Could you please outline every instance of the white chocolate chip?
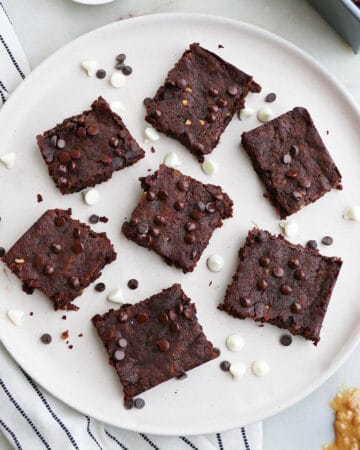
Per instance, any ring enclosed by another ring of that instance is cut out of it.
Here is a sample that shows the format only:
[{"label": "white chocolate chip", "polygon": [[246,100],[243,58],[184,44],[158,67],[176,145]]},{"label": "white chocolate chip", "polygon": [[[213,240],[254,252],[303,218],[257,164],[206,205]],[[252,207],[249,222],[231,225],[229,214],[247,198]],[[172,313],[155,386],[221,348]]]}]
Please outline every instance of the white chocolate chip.
[{"label": "white chocolate chip", "polygon": [[100,197],[100,195],[98,191],[95,189],[91,188],[83,192],[83,194],[84,200],[86,204],[91,206],[95,205],[98,201]]},{"label": "white chocolate chip", "polygon": [[238,334],[235,334],[228,336],[226,340],[226,345],[229,350],[234,352],[238,352],[239,351],[243,348],[244,344],[244,339]]},{"label": "white chocolate chip", "polygon": [[9,152],[0,156],[0,160],[8,169],[12,169],[14,167],[16,159],[16,153],[14,152]]},{"label": "white chocolate chip", "polygon": [[343,216],[344,220],[345,219],[356,221],[360,221],[360,206],[356,205],[354,205],[346,210]]},{"label": "white chocolate chip", "polygon": [[88,77],[92,77],[96,72],[97,66],[97,61],[95,60],[86,60],[81,63],[82,68],[87,72]]},{"label": "white chocolate chip", "polygon": [[112,74],[110,79],[110,83],[113,87],[118,88],[123,87],[126,83],[126,79],[127,77],[121,72],[117,71]]},{"label": "white chocolate chip", "polygon": [[164,159],[164,164],[169,167],[172,168],[179,167],[177,166],[181,165],[181,162],[178,157],[177,153],[173,152],[168,152],[170,153],[167,153]]},{"label": "white chocolate chip", "polygon": [[280,221],[280,227],[281,227],[283,232],[286,236],[290,238],[295,236],[298,234],[299,230],[299,228],[296,222],[292,221],[288,220],[290,221]]},{"label": "white chocolate chip", "polygon": [[240,120],[244,120],[250,117],[254,114],[254,110],[252,108],[245,106],[244,108],[240,110],[238,115]]},{"label": "white chocolate chip", "polygon": [[125,111],[125,107],[123,105],[120,101],[114,101],[110,103],[110,108],[114,113],[119,114]]},{"label": "white chocolate chip", "polygon": [[267,106],[264,106],[258,110],[257,117],[259,121],[265,123],[265,122],[269,122],[273,117],[273,113],[271,109]]},{"label": "white chocolate chip", "polygon": [[252,370],[253,374],[259,377],[261,377],[266,376],[269,372],[269,366],[267,362],[262,360],[258,360],[252,363]]},{"label": "white chocolate chip", "polygon": [[154,142],[159,140],[160,136],[158,132],[152,127],[148,127],[147,129],[146,127],[144,134],[145,132],[145,140],[149,140]]},{"label": "white chocolate chip", "polygon": [[7,315],[9,319],[13,324],[17,326],[21,326],[23,321],[24,312],[22,310],[16,309],[11,309],[7,311]]},{"label": "white chocolate chip", "polygon": [[124,303],[123,295],[121,289],[117,288],[116,288],[108,294],[107,299],[112,302],[117,303]]},{"label": "white chocolate chip", "polygon": [[234,363],[230,365],[230,369],[229,370],[235,381],[236,380],[237,380],[243,376],[246,370],[246,368],[244,364],[240,363]]},{"label": "white chocolate chip", "polygon": [[214,272],[217,272],[221,270],[224,266],[224,259],[221,255],[215,254],[213,255],[211,255],[207,260],[207,265],[208,269]]},{"label": "white chocolate chip", "polygon": [[216,162],[210,159],[205,159],[201,166],[203,171],[206,175],[212,175],[216,173],[218,168],[218,166]]}]

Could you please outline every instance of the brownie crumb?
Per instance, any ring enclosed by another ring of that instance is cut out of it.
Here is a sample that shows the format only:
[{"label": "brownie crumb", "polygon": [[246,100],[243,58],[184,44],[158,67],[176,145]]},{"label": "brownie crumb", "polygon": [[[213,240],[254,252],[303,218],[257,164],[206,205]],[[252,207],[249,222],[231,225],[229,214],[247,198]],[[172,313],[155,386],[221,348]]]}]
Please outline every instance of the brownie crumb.
[{"label": "brownie crumb", "polygon": [[64,314],[62,317],[62,320],[66,320],[67,318],[66,314],[65,316]]},{"label": "brownie crumb", "polygon": [[78,336],[79,337],[83,337],[83,333],[79,333]]},{"label": "brownie crumb", "polygon": [[152,148],[150,149],[152,153],[156,153],[154,152],[156,151],[154,147],[150,147]]},{"label": "brownie crumb", "polygon": [[37,202],[39,203],[43,201],[43,198],[41,194],[37,194]]},{"label": "brownie crumb", "polygon": [[225,48],[224,47],[222,44],[218,44],[218,48],[221,49]]},{"label": "brownie crumb", "polygon": [[229,361],[222,361],[220,364],[221,371],[222,370],[226,372],[228,372],[230,369],[230,365],[231,365]]},{"label": "brownie crumb", "polygon": [[211,280],[209,283],[209,287],[212,285],[213,281]]},{"label": "brownie crumb", "polygon": [[63,340],[67,340],[69,337],[69,331],[67,330],[63,332],[62,331],[61,338]]},{"label": "brownie crumb", "polygon": [[23,291],[28,295],[32,295],[34,291],[34,288],[25,283],[23,283],[22,288]]},{"label": "brownie crumb", "polygon": [[68,347],[69,349],[73,349],[73,345],[69,345]]},{"label": "brownie crumb", "polygon": [[33,312],[29,312],[29,316],[33,316],[35,314]]},{"label": "brownie crumb", "polygon": [[106,223],[110,220],[105,216],[102,216],[99,218],[100,222],[105,223]]}]

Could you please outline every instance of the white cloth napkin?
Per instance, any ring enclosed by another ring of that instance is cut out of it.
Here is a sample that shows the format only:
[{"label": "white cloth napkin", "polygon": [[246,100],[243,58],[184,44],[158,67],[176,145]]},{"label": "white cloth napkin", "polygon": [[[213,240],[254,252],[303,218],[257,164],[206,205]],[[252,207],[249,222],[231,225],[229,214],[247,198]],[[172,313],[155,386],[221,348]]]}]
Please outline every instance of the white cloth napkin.
[{"label": "white cloth napkin", "polygon": [[[262,427],[261,422],[227,432],[201,436],[187,436],[165,437],[132,432],[110,426],[83,415],[70,408],[43,390],[16,363],[0,343],[0,449],[13,448],[20,450],[46,449],[57,450],[110,450],[114,449],[131,450],[252,450],[262,450]],[[26,57],[14,32],[2,3],[0,1],[0,107],[5,103],[9,95],[30,70]]]}]

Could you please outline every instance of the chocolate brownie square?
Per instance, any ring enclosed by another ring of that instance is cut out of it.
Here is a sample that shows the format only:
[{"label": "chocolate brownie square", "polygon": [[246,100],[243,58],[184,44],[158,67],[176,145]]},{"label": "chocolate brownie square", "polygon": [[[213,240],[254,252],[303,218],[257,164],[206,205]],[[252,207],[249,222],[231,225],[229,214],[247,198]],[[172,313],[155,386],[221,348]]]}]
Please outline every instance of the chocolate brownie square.
[{"label": "chocolate brownie square", "polygon": [[308,111],[304,108],[298,107],[248,132],[242,133],[242,144],[252,161],[255,170],[265,185],[270,200],[278,211],[281,218],[285,218],[301,209],[308,204],[314,202],[333,188],[341,189],[341,175],[323,142]]},{"label": "chocolate brownie square", "polygon": [[81,114],[67,119],[42,135],[37,135],[37,141],[42,155],[48,167],[49,174],[62,194],[77,192],[84,188],[96,185],[111,178],[114,171],[120,170],[135,163],[146,155],[131,135],[120,117],[111,110],[108,104],[101,96],[90,105],[92,109]]},{"label": "chocolate brownie square", "polygon": [[140,202],[131,215],[131,220],[123,224],[122,231],[127,238],[146,248],[152,249],[165,259],[167,263],[183,269],[183,273],[192,272],[203,251],[207,246],[215,228],[222,226],[222,220],[232,216],[232,200],[217,186],[202,183],[188,176],[184,175],[179,171],[161,164],[159,169],[152,175],[140,179],[143,192]]},{"label": "chocolate brownie square", "polygon": [[327,309],[331,294],[335,285],[342,263],[340,258],[323,256],[316,250],[290,243],[281,236],[275,236],[266,231],[259,230],[254,228],[248,234],[245,245],[241,249],[239,253],[240,261],[232,282],[227,290],[223,304],[219,305],[219,309],[241,319],[250,318],[256,321],[267,322],[287,330],[295,335],[300,335],[317,345],[320,339],[320,331]]},{"label": "chocolate brownie square", "polygon": [[140,302],[133,305],[125,304],[118,310],[111,310],[103,315],[97,315],[91,319],[108,353],[110,365],[114,366],[124,390],[125,403],[141,393],[174,377],[180,377],[187,371],[217,357],[218,353],[207,339],[196,316],[196,307],[182,290],[180,284],[174,284],[173,286]]},{"label": "chocolate brownie square", "polygon": [[164,85],[160,87],[153,99],[147,99],[146,106],[147,111],[146,120],[158,130],[178,140],[202,161],[204,155],[211,153],[218,143],[223,132],[235,113],[243,107],[248,91],[259,92],[262,88],[253,81],[252,77],[225,61],[215,54],[194,43],[185,52],[172,70],[168,73]]},{"label": "chocolate brownie square", "polygon": [[44,213],[38,220],[13,246],[4,256],[2,260],[23,283],[23,290],[30,294],[34,289],[38,289],[54,303],[54,309],[75,310],[79,308],[71,303],[77,297],[82,294],[84,288],[100,276],[104,266],[115,260],[116,256],[113,246],[104,233],[97,233],[91,230],[89,226],[71,218],[71,210],[53,209]]}]

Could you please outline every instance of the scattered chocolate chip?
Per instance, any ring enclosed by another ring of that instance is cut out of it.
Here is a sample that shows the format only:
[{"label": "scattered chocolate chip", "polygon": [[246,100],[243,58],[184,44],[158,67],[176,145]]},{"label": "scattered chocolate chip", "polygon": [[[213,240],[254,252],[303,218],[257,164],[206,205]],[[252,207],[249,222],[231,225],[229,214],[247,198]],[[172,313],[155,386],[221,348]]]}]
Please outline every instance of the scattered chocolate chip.
[{"label": "scattered chocolate chip", "polygon": [[160,190],[157,195],[158,195],[158,198],[162,200],[166,200],[168,197],[168,193],[166,191],[162,190]]},{"label": "scattered chocolate chip", "polygon": [[266,236],[265,232],[261,231],[259,231],[256,236],[255,238],[258,243],[262,243],[266,241]]},{"label": "scattered chocolate chip", "polygon": [[265,291],[268,286],[268,284],[265,279],[262,279],[258,280],[258,281],[256,285],[258,290],[263,291]]},{"label": "scattered chocolate chip", "polygon": [[161,312],[158,317],[158,318],[161,323],[166,324],[169,322],[169,318],[167,314],[165,312]]},{"label": "scattered chocolate chip", "polygon": [[78,137],[83,138],[85,137],[87,133],[85,128],[83,127],[79,127],[76,132]]},{"label": "scattered chocolate chip", "polygon": [[300,304],[297,302],[295,302],[291,304],[291,311],[294,313],[298,313],[300,312],[302,308]]},{"label": "scattered chocolate chip", "polygon": [[146,192],[146,200],[149,201],[154,201],[156,199],[156,195],[153,191],[150,191]]},{"label": "scattered chocolate chip", "polygon": [[160,234],[160,230],[158,228],[154,227],[150,227],[149,232],[150,236],[154,237],[158,237]]},{"label": "scattered chocolate chip", "polygon": [[221,98],[217,101],[217,105],[221,108],[226,107],[228,103],[226,99],[222,98]]},{"label": "scattered chocolate chip", "polygon": [[40,255],[36,255],[34,260],[34,264],[36,268],[40,269],[42,267],[43,263],[43,257]]},{"label": "scattered chocolate chip", "polygon": [[218,48],[221,49],[225,48],[224,47],[222,44],[218,44]]},{"label": "scattered chocolate chip", "polygon": [[79,289],[80,285],[81,285],[80,281],[78,277],[70,277],[68,280],[71,287],[75,289]]},{"label": "scattered chocolate chip", "polygon": [[185,242],[190,245],[195,243],[196,239],[194,235],[190,234],[186,234],[184,238]]},{"label": "scattered chocolate chip", "polygon": [[28,295],[32,295],[34,293],[34,289],[33,287],[28,285],[27,283],[23,283],[22,288],[23,291]]},{"label": "scattered chocolate chip", "polygon": [[300,265],[300,263],[298,259],[296,258],[290,258],[288,262],[288,266],[293,269],[295,269],[299,267]]},{"label": "scattered chocolate chip", "polygon": [[136,319],[139,324],[142,324],[148,321],[149,320],[149,316],[145,313],[140,313],[136,315]]},{"label": "scattered chocolate chip", "polygon": [[176,85],[179,89],[183,89],[187,87],[187,81],[184,79],[179,79],[176,81]]},{"label": "scattered chocolate chip", "polygon": [[289,152],[292,157],[296,157],[299,153],[299,149],[296,145],[292,145]]},{"label": "scattered chocolate chip", "polygon": [[99,221],[99,216],[95,214],[92,214],[89,218],[89,223],[93,224],[97,224]]},{"label": "scattered chocolate chip", "polygon": [[0,258],[4,256],[6,252],[4,248],[2,247],[0,247]]},{"label": "scattered chocolate chip", "polygon": [[116,61],[121,63],[125,61],[126,57],[126,54],[118,54],[115,59],[116,59]]},{"label": "scattered chocolate chip", "polygon": [[137,398],[136,400],[135,398],[134,404],[135,408],[140,409],[142,409],[145,405],[145,401],[143,399],[139,398]]},{"label": "scattered chocolate chip", "polygon": [[316,240],[310,240],[306,243],[306,247],[311,249],[315,249],[317,248],[317,244]]},{"label": "scattered chocolate chip", "polygon": [[55,135],[51,137],[50,140],[50,144],[54,147],[56,147],[57,143],[57,136]]},{"label": "scattered chocolate chip", "polygon": [[68,152],[64,151],[59,154],[58,158],[60,162],[65,163],[69,161],[70,159],[70,154]]},{"label": "scattered chocolate chip", "polygon": [[170,325],[170,330],[173,332],[179,332],[180,330],[181,329],[179,324],[175,322],[172,322]]},{"label": "scattered chocolate chip", "polygon": [[284,295],[290,295],[292,292],[292,288],[288,285],[282,285],[280,288],[280,292]]},{"label": "scattered chocolate chip", "polygon": [[65,187],[66,185],[67,187],[68,181],[66,177],[60,177],[58,180],[58,185],[61,187]]},{"label": "scattered chocolate chip", "polygon": [[55,254],[59,254],[61,252],[62,248],[60,244],[54,243],[50,246],[51,251]]},{"label": "scattered chocolate chip", "polygon": [[213,350],[213,352],[217,354],[219,356],[221,353],[220,349],[216,347],[214,347]]},{"label": "scattered chocolate chip", "polygon": [[134,279],[130,279],[127,284],[129,288],[133,290],[137,289],[137,288],[139,284],[138,280]]},{"label": "scattered chocolate chip", "polygon": [[52,340],[52,336],[50,334],[47,333],[43,334],[40,338],[41,342],[44,344],[50,344]]},{"label": "scattered chocolate chip", "polygon": [[299,185],[304,188],[309,188],[311,185],[311,180],[310,180],[306,178],[302,178],[298,180]]},{"label": "scattered chocolate chip", "polygon": [[196,224],[193,222],[187,222],[185,225],[185,230],[189,232],[194,231],[196,228]]},{"label": "scattered chocolate chip", "polygon": [[81,234],[81,230],[79,228],[75,228],[73,231],[73,238],[77,239],[80,238]]},{"label": "scattered chocolate chip", "polygon": [[95,125],[90,125],[87,129],[87,134],[89,134],[91,136],[96,136],[94,135],[98,134],[99,130],[97,126]]},{"label": "scattered chocolate chip", "polygon": [[102,282],[100,282],[95,285],[95,290],[98,292],[102,292],[104,291],[106,287],[104,283]]},{"label": "scattered chocolate chip", "polygon": [[259,261],[260,266],[264,267],[268,267],[270,264],[270,258],[266,256],[264,256],[260,258]]},{"label": "scattered chocolate chip", "polygon": [[128,409],[132,409],[134,405],[134,401],[131,399],[127,400],[124,403],[124,405],[125,409],[130,410]]},{"label": "scattered chocolate chip", "polygon": [[68,347],[70,350],[73,349],[73,345],[69,345]]},{"label": "scattered chocolate chip", "polygon": [[79,337],[83,337],[83,333],[79,333],[78,336]]},{"label": "scattered chocolate chip", "polygon": [[69,337],[69,331],[67,330],[61,333],[61,339],[63,340],[67,340]]},{"label": "scattered chocolate chip", "polygon": [[148,97],[143,100],[143,104],[146,106],[148,106],[152,100],[152,99]]},{"label": "scattered chocolate chip", "polygon": [[47,275],[51,275],[54,274],[55,270],[54,267],[50,266],[52,265],[49,265],[45,266],[45,272]]},{"label": "scattered chocolate chip", "polygon": [[175,311],[171,310],[168,313],[169,317],[171,321],[175,321],[177,318]]},{"label": "scattered chocolate chip", "polygon": [[70,154],[71,158],[77,160],[81,158],[81,153],[78,149],[75,149],[71,150]]},{"label": "scattered chocolate chip", "polygon": [[62,320],[66,320],[67,318],[66,314],[65,316],[64,314],[62,317]]},{"label": "scattered chocolate chip", "polygon": [[219,111],[219,107],[217,105],[213,104],[211,106],[210,104],[208,108],[210,112],[214,112],[215,113]]},{"label": "scattered chocolate chip", "polygon": [[215,113],[210,113],[212,114],[208,114],[206,117],[207,122],[212,123],[214,123],[216,121],[217,117]]},{"label": "scattered chocolate chip", "polygon": [[122,69],[122,73],[126,76],[129,76],[133,71],[132,67],[127,65],[128,66],[124,66]]},{"label": "scattered chocolate chip", "polygon": [[285,164],[290,164],[292,160],[291,156],[287,153],[283,155],[282,162]]},{"label": "scattered chocolate chip", "polygon": [[43,198],[41,194],[37,194],[37,202],[39,203],[43,201]]},{"label": "scattered chocolate chip", "polygon": [[166,218],[160,215],[156,215],[154,218],[154,223],[157,225],[162,226],[160,225],[165,225],[166,223]]},{"label": "scattered chocolate chip", "polygon": [[236,86],[233,85],[228,87],[227,92],[230,96],[236,96],[238,92],[238,90]]},{"label": "scattered chocolate chip", "polygon": [[289,335],[285,334],[281,336],[279,340],[281,344],[281,345],[286,346],[287,346],[291,345],[292,341],[292,337]]},{"label": "scattered chocolate chip", "polygon": [[333,242],[333,238],[329,236],[324,236],[326,237],[323,237],[321,241],[323,243],[321,244],[327,245],[331,245]]},{"label": "scattered chocolate chip", "polygon": [[189,214],[191,218],[197,221],[201,219],[202,215],[200,211],[197,209],[195,209],[189,212],[191,213]]},{"label": "scattered chocolate chip", "polygon": [[152,152],[150,153],[155,153],[156,149],[153,147],[151,147],[150,151]]},{"label": "scattered chocolate chip", "polygon": [[72,247],[72,249],[74,253],[78,254],[82,253],[84,249],[84,245],[83,244],[79,242],[75,242]]},{"label": "scattered chocolate chip", "polygon": [[242,307],[246,308],[250,307],[251,303],[251,300],[247,297],[243,297],[241,298],[240,299],[240,303]]},{"label": "scattered chocolate chip", "polygon": [[106,77],[106,71],[103,69],[98,69],[96,72],[96,76],[98,79],[102,79]]},{"label": "scattered chocolate chip", "polygon": [[158,347],[161,352],[167,352],[170,348],[170,343],[164,338],[162,339],[156,343]]},{"label": "scattered chocolate chip", "polygon": [[278,278],[280,278],[284,276],[284,269],[280,267],[274,267],[272,271],[273,275]]},{"label": "scattered chocolate chip", "polygon": [[59,149],[61,149],[65,147],[66,143],[64,139],[58,139],[56,145]]},{"label": "scattered chocolate chip", "polygon": [[209,90],[209,95],[213,97],[215,97],[219,95],[219,90],[217,88],[213,87],[212,86]]},{"label": "scattered chocolate chip", "polygon": [[299,269],[295,270],[294,274],[294,278],[299,281],[301,281],[305,279],[305,274],[303,270],[302,269]]},{"label": "scattered chocolate chip", "polygon": [[78,165],[73,161],[71,161],[68,167],[70,172],[76,172],[78,168]]},{"label": "scattered chocolate chip", "polygon": [[[183,312],[184,308],[182,304],[183,303],[178,303],[176,306],[176,312],[180,314]],[[170,317],[171,319],[172,320],[176,320],[174,319]]]},{"label": "scattered chocolate chip", "polygon": [[182,211],[185,207],[185,203],[181,201],[176,201],[174,204],[174,208],[178,211]]},{"label": "scattered chocolate chip", "polygon": [[210,213],[212,213],[216,211],[216,203],[214,202],[210,202],[208,203],[207,203],[206,207],[206,211]]},{"label": "scattered chocolate chip", "polygon": [[62,164],[58,166],[58,172],[64,175],[65,174],[67,173],[67,166]]},{"label": "scattered chocolate chip", "polygon": [[274,93],[270,93],[268,94],[267,94],[265,98],[265,102],[271,103],[275,101],[276,99],[276,94]]},{"label": "scattered chocolate chip", "polygon": [[220,364],[221,371],[222,370],[226,372],[227,372],[231,369],[230,368],[231,365],[229,361],[222,361]]},{"label": "scattered chocolate chip", "polygon": [[33,316],[35,314],[33,312],[29,312],[29,316]]},{"label": "scattered chocolate chip", "polygon": [[296,200],[301,200],[303,198],[301,192],[297,191],[294,191],[292,194],[293,198]]},{"label": "scattered chocolate chip", "polygon": [[291,169],[289,170],[285,173],[286,177],[290,179],[294,179],[297,178],[298,174],[297,170]]}]

